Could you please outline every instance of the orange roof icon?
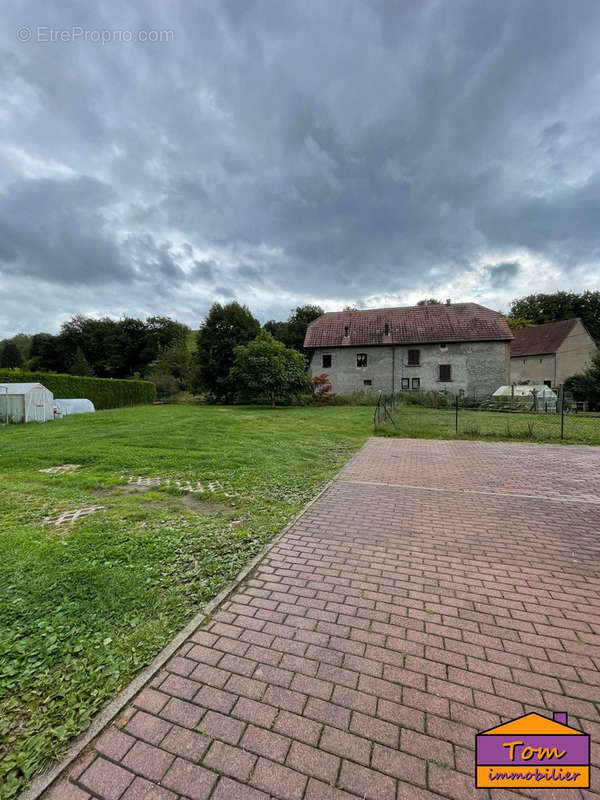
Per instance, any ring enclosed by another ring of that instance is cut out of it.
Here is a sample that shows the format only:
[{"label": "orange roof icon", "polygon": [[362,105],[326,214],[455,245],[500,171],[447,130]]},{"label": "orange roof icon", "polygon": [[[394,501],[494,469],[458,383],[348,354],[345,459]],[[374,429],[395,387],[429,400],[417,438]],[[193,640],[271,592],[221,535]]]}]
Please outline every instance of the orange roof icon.
[{"label": "orange roof icon", "polygon": [[478,735],[514,735],[585,735],[582,731],[572,728],[566,724],[567,718],[567,714],[562,712],[554,712],[554,719],[550,719],[537,713],[532,712],[485,731]]}]

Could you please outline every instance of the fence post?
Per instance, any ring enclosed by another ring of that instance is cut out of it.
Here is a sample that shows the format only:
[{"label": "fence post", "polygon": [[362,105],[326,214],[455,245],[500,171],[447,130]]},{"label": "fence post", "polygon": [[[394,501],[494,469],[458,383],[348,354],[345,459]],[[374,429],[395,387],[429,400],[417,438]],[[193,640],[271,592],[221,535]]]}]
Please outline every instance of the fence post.
[{"label": "fence post", "polygon": [[455,407],[455,432],[458,433],[458,420],[459,400],[459,396],[457,392],[456,396]]},{"label": "fence post", "polygon": [[561,385],[560,389],[561,407],[561,440],[565,439],[564,438],[564,386]]}]

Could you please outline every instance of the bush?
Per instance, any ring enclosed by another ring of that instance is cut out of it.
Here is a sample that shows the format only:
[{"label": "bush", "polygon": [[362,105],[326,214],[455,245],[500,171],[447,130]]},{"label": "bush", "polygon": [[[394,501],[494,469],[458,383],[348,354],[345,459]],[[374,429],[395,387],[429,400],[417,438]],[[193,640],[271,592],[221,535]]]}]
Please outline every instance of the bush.
[{"label": "bush", "polygon": [[0,382],[18,382],[41,383],[58,398],[86,398],[92,401],[96,409],[104,409],[152,403],[156,396],[156,388],[154,384],[146,381],[82,377],[60,374],[0,369]]},{"label": "bush", "polygon": [[332,386],[326,373],[322,373],[322,374],[314,376],[311,381],[312,390],[314,395],[315,404],[318,406],[323,406],[330,402],[335,395],[332,391]]}]

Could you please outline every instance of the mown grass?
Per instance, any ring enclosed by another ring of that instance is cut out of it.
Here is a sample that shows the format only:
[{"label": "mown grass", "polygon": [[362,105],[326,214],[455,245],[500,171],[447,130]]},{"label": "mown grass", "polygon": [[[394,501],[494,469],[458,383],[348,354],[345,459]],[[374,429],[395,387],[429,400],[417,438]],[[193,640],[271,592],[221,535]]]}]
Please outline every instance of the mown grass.
[{"label": "mown grass", "polygon": [[[0,692],[0,798],[12,798],[89,723],[91,716],[114,696],[208,600],[215,596],[277,531],[317,492],[372,432],[367,408],[276,409],[188,406],[159,406],[100,412],[92,416],[70,417],[53,423],[0,428]],[[201,497],[200,502],[218,502],[226,508],[200,517],[183,506],[180,492],[166,485],[142,494],[123,494],[109,491],[123,482],[121,475],[157,476],[219,482],[224,489]],[[56,512],[100,502],[106,510],[82,519],[68,529],[41,526],[42,518]],[[65,463],[81,464],[78,471],[62,475],[39,473],[39,469]]]},{"label": "mown grass", "polygon": [[[561,419],[559,414],[540,414],[474,411],[459,409],[458,434],[455,429],[456,422],[454,409],[435,409],[409,405],[398,405],[391,411],[397,430],[389,423],[377,426],[376,431],[379,435],[418,438],[506,440],[561,443]],[[564,420],[564,444],[600,445],[600,415],[566,414]]]}]

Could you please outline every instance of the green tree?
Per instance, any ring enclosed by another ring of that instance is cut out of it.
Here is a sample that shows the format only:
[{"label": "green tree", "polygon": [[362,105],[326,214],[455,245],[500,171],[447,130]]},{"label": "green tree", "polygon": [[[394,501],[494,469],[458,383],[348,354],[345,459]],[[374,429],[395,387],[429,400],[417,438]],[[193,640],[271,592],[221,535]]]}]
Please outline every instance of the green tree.
[{"label": "green tree", "polygon": [[70,371],[71,375],[90,377],[94,375],[93,369],[90,366],[81,347],[77,347]]},{"label": "green tree", "polygon": [[219,303],[213,304],[197,335],[198,381],[201,389],[217,400],[230,400],[234,395],[228,378],[235,359],[235,348],[240,345],[244,345],[256,338],[260,331],[260,323],[253,316],[247,307],[236,302],[232,302],[223,306]]},{"label": "green tree", "polygon": [[527,319],[536,325],[579,317],[594,340],[600,343],[600,291],[586,291],[580,294],[572,292],[561,292],[533,294],[516,300],[511,304],[510,316]]},{"label": "green tree", "polygon": [[[154,363],[154,370],[156,375],[161,376],[161,380],[166,376],[171,376],[175,382],[176,390],[182,391],[189,389],[194,365],[194,358],[188,347],[187,342],[179,340],[169,347],[161,351],[158,357]],[[163,384],[168,382],[163,380]]]},{"label": "green tree", "polygon": [[0,366],[4,368],[18,368],[23,366],[23,359],[20,351],[15,342],[11,340],[7,340],[3,346],[0,355]]},{"label": "green tree", "polygon": [[230,373],[230,379],[237,392],[255,399],[269,397],[273,408],[277,398],[297,395],[308,386],[309,379],[305,357],[300,353],[285,346],[266,331],[261,331],[255,339],[246,345],[235,347],[235,361]]},{"label": "green tree", "polygon": [[304,353],[304,341],[308,325],[324,313],[323,309],[318,306],[309,304],[297,307],[292,311],[284,329],[282,340],[287,346],[300,352]]},{"label": "green tree", "polygon": [[264,330],[271,334],[273,337],[279,341],[284,341],[286,336],[287,326],[287,322],[281,321],[272,320],[268,320],[263,326],[263,330]]},{"label": "green tree", "polygon": [[511,330],[515,330],[528,327],[533,327],[534,323],[527,319],[519,317],[513,317],[509,316],[504,318],[508,325]]},{"label": "green tree", "polygon": [[442,301],[439,300],[435,298],[427,298],[419,301],[418,301],[416,305],[419,306],[438,305],[442,305]]},{"label": "green tree", "polygon": [[565,389],[572,391],[576,400],[586,400],[589,402],[591,411],[600,409],[600,351],[597,351],[588,369],[581,373],[569,377],[565,382]]}]

